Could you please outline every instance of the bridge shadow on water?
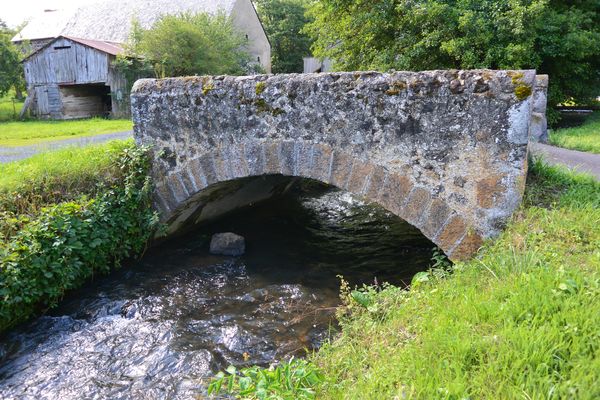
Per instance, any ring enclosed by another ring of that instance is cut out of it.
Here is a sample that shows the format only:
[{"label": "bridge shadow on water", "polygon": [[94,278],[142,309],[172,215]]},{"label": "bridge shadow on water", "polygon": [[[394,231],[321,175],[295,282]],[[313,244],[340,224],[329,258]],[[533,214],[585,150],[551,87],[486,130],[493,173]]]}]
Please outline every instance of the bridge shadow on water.
[{"label": "bridge shadow on water", "polygon": [[[290,178],[281,182],[286,190],[268,200],[238,209],[208,223],[201,224],[149,250],[142,259],[69,294],[56,309],[9,334],[0,344],[0,398],[41,397],[67,399],[94,398],[179,399],[202,395],[206,389],[206,378],[229,365],[264,365],[293,355],[302,356],[335,333],[334,309],[339,303],[339,274],[354,285],[388,282],[399,285],[408,284],[413,274],[429,267],[433,244],[416,229],[380,207],[368,204],[349,194],[313,181]],[[247,252],[241,257],[214,256],[207,253],[211,234],[228,230],[245,236]]]}]

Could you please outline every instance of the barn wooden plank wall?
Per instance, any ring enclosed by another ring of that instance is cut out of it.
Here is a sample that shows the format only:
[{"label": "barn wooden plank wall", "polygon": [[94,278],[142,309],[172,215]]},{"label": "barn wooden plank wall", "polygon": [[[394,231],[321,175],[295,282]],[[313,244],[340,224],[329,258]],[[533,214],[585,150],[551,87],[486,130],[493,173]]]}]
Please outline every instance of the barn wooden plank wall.
[{"label": "barn wooden plank wall", "polygon": [[107,100],[111,107],[111,112],[114,117],[129,117],[129,102],[127,90],[127,82],[121,74],[111,66],[115,56],[66,38],[59,38],[25,60],[24,65],[25,76],[29,88],[35,90],[35,96],[31,106],[32,112],[39,117],[58,119],[81,118],[97,115],[106,115],[108,109],[106,96],[110,93],[111,98]]},{"label": "barn wooden plank wall", "polygon": [[29,85],[50,84],[66,84],[107,82],[110,55],[64,38],[56,41],[41,51],[33,55],[25,61],[25,76]]}]

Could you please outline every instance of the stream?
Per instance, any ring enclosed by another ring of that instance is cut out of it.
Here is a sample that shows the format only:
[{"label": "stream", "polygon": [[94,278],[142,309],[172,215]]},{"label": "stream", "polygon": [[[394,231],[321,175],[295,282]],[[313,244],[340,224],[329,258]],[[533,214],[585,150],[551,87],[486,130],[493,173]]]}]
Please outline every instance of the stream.
[{"label": "stream", "polygon": [[[405,286],[415,273],[426,269],[430,263],[432,243],[413,227],[379,207],[367,204],[344,192],[317,185],[299,185],[283,197],[239,210],[211,224],[152,248],[141,258],[68,294],[59,305],[43,316],[13,330],[0,339],[0,399],[189,399],[205,394],[208,379],[231,364],[238,366],[265,365],[293,356],[302,356],[336,334],[334,311],[339,302],[339,274],[353,285],[388,282]],[[208,253],[209,238],[216,232],[235,232],[246,238],[246,254],[240,257],[215,256]]]}]

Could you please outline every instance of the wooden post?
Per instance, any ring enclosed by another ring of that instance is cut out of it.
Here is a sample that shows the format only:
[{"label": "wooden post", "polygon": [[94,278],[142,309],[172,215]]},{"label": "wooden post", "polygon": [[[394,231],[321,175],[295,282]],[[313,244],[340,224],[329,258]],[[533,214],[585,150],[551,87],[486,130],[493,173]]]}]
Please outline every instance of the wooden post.
[{"label": "wooden post", "polygon": [[35,96],[35,90],[33,86],[31,86],[28,90],[27,92],[27,96],[24,103],[19,115],[19,119],[22,120],[24,116],[31,104]]}]

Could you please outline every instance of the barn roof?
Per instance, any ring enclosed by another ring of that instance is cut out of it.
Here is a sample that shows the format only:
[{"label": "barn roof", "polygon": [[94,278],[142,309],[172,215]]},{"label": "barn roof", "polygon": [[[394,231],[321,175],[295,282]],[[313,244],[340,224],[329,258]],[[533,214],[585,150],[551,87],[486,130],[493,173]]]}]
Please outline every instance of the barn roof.
[{"label": "barn roof", "polygon": [[137,20],[143,28],[150,28],[159,17],[166,14],[176,14],[186,12],[204,12],[215,13],[221,11],[230,15],[236,0],[102,0],[97,2],[84,5],[76,9],[57,10],[50,13],[46,12],[31,20],[20,33],[14,37],[12,41],[31,40],[61,36],[66,36],[118,43],[125,43],[129,35],[133,19]]},{"label": "barn roof", "polygon": [[112,42],[78,38],[67,36],[61,35],[56,38],[37,50],[27,56],[24,61],[30,58],[34,55],[42,51],[50,46],[58,40],[64,38],[81,44],[115,56],[123,52],[122,46],[118,43],[114,43]]}]

